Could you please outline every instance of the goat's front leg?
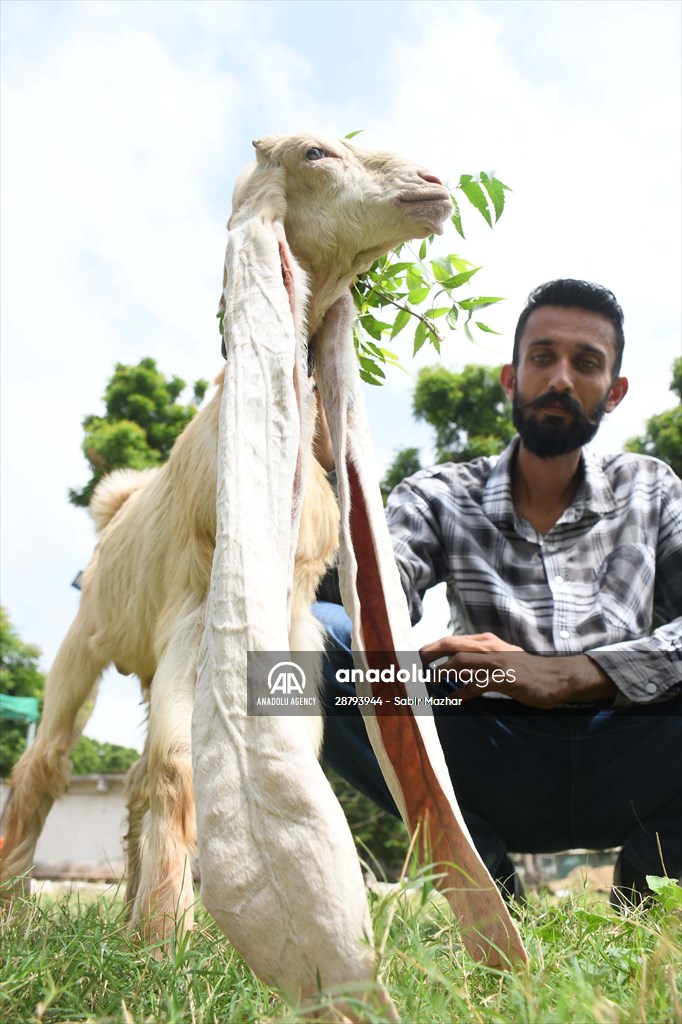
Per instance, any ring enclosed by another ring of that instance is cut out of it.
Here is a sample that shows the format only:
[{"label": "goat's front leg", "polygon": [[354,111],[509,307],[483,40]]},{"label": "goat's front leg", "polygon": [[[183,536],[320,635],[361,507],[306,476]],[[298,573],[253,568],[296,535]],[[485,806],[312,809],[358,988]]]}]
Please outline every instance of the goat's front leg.
[{"label": "goat's front leg", "polygon": [[15,767],[10,780],[11,791],[0,825],[4,839],[0,864],[0,881],[8,883],[0,892],[5,899],[23,893],[28,889],[27,878],[33,867],[35,848],[52,804],[66,792],[71,770],[69,753],[79,737],[92,709],[98,679],[107,661],[98,653],[94,639],[94,631],[83,598],[80,610],[61,645],[52,668],[47,677],[43,713],[34,743],[25,751]]},{"label": "goat's front leg", "polygon": [[140,868],[132,915],[134,925],[140,929],[147,942],[158,943],[168,939],[176,926],[182,930],[192,929],[193,921],[193,901],[192,859],[196,850],[196,837],[191,756],[191,724],[195,685],[197,656],[203,629],[202,610],[197,610],[181,620],[158,667],[151,685],[147,766],[149,809],[145,817],[139,848]]}]

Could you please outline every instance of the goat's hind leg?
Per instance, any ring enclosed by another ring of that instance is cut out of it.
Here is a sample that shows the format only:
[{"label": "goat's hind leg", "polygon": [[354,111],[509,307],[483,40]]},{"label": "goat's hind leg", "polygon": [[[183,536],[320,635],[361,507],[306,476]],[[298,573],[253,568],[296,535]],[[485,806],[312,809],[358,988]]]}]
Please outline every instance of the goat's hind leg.
[{"label": "goat's hind leg", "polygon": [[86,703],[91,695],[94,702],[97,682],[106,663],[97,653],[88,616],[80,610],[59,649],[54,663],[47,677],[43,713],[34,742],[24,753],[15,767],[10,780],[11,791],[0,825],[0,831],[4,837],[0,865],[0,881],[4,882],[0,895],[5,898],[26,892],[28,885],[27,879],[33,866],[35,848],[46,818],[55,800],[62,796],[67,787],[71,769],[69,753],[80,735],[91,710]]},{"label": "goat's hind leg", "polygon": [[149,813],[148,762],[148,739],[142,755],[129,769],[125,781],[125,791],[128,827],[125,839],[126,865],[126,889],[125,900],[128,912],[131,913],[139,888],[142,859],[142,840],[144,827]]},{"label": "goat's hind leg", "polygon": [[183,931],[193,927],[193,895],[192,860],[196,852],[196,835],[191,756],[191,724],[196,678],[198,652],[203,632],[203,616],[200,609],[182,618],[158,667],[151,685],[147,763],[147,777],[149,804],[139,842],[140,872],[132,915],[146,942],[159,943],[168,939],[176,926]]}]

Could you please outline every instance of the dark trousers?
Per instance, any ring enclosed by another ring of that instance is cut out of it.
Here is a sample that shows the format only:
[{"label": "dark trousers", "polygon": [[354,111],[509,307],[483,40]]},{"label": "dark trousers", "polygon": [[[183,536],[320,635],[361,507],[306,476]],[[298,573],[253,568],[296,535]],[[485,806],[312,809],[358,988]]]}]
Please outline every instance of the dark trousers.
[{"label": "dark trousers", "polygon": [[[493,875],[508,851],[531,853],[555,852],[572,848],[601,849],[622,846],[629,862],[641,873],[682,876],[682,695],[664,704],[606,709],[587,704],[584,709],[537,710],[512,701],[480,696],[455,709],[434,708],[435,721],[459,805],[480,854]],[[328,709],[322,758],[358,789],[388,811],[398,814],[370,745],[360,713],[350,709],[335,715],[333,696],[353,694],[353,685],[336,681],[335,670],[352,668],[350,649],[350,622],[342,606],[319,602],[313,610],[328,632],[328,653],[325,659],[326,702]]]}]

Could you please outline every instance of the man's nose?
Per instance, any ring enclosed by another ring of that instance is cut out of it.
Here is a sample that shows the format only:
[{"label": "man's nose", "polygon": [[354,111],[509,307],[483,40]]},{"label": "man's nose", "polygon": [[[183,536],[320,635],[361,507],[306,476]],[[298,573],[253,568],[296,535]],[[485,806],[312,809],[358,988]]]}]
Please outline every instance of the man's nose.
[{"label": "man's nose", "polygon": [[573,380],[569,362],[563,359],[559,359],[553,364],[550,371],[548,383],[550,390],[555,390],[561,392],[567,392],[573,390]]}]

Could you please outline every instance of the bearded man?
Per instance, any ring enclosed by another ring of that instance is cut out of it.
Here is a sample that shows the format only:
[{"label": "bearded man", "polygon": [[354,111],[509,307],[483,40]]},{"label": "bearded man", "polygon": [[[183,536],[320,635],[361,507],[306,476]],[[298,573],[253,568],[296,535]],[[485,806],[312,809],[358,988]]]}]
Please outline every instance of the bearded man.
[{"label": "bearded man", "polygon": [[[631,454],[599,456],[584,447],[628,392],[628,382],[620,373],[624,342],[622,310],[611,292],[590,282],[558,279],[533,290],[517,324],[512,363],[503,367],[501,381],[512,404],[517,436],[499,457],[437,466],[403,481],[391,494],[386,511],[396,558],[414,623],[421,617],[423,592],[446,580],[455,632],[423,647],[424,666],[438,666],[443,681],[433,692],[461,697],[462,705],[433,709],[456,796],[478,849],[505,897],[521,896],[523,889],[507,852],[544,853],[576,848],[621,848],[614,872],[613,902],[639,901],[648,894],[646,874],[682,876],[682,613],[681,482],[667,465],[653,458]],[[351,665],[349,622],[341,606],[320,601],[314,608],[330,635],[325,677],[330,708],[323,757],[381,806],[396,812],[357,713],[334,714],[333,696],[349,691],[335,673]]]}]

